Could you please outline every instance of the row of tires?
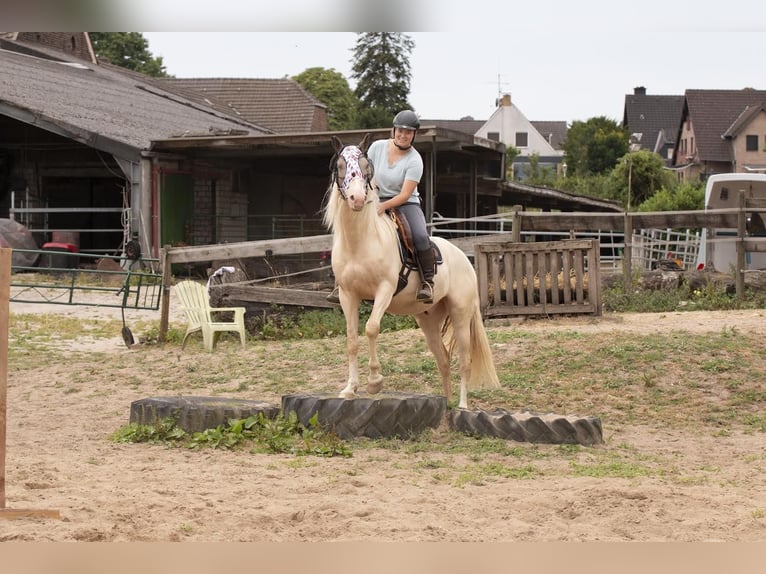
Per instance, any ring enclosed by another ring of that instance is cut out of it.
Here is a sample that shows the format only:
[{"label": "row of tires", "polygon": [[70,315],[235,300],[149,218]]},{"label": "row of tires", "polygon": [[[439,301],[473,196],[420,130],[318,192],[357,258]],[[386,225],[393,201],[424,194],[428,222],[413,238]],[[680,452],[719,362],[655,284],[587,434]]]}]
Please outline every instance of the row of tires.
[{"label": "row of tires", "polygon": [[600,418],[523,412],[513,413],[500,409],[492,411],[459,409],[448,410],[445,396],[389,392],[384,392],[373,396],[362,395],[353,399],[344,399],[328,394],[295,394],[283,396],[281,406],[253,400],[195,396],[157,397],[145,398],[132,402],[130,412],[130,423],[150,425],[169,417],[175,420],[177,426],[188,432],[198,432],[225,424],[232,419],[241,419],[261,413],[268,418],[275,418],[281,412],[286,414],[294,412],[301,423],[307,426],[316,413],[320,425],[335,432],[341,439],[411,437],[429,428],[437,428],[446,418],[450,429],[476,436],[485,436],[517,441],[537,443],[595,445],[604,442]]}]

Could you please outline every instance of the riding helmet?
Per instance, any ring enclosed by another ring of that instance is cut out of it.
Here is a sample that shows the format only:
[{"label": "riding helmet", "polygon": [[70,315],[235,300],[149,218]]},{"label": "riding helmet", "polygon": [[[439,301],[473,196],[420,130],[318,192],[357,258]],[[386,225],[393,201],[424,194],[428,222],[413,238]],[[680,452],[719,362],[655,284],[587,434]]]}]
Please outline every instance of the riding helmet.
[{"label": "riding helmet", "polygon": [[393,118],[393,126],[397,128],[402,128],[416,130],[420,128],[420,122],[418,117],[413,110],[402,110]]}]

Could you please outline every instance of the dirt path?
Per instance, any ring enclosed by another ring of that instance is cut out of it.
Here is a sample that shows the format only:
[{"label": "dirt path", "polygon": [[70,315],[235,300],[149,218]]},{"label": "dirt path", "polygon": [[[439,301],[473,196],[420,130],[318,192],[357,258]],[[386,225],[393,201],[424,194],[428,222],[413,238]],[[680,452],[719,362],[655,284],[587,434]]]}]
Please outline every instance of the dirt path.
[{"label": "dirt path", "polygon": [[[489,475],[476,482],[465,475],[476,462],[465,455],[434,455],[369,447],[355,451],[354,457],[330,459],[209,450],[193,451],[142,444],[113,444],[107,435],[126,423],[130,402],[139,398],[166,393],[170,381],[136,378],[152,361],[163,360],[174,366],[176,393],[203,394],[207,388],[184,386],[204,365],[203,358],[155,348],[128,350],[117,335],[113,338],[71,347],[71,362],[50,361],[42,350],[35,358],[41,366],[20,378],[11,365],[8,395],[7,499],[9,508],[59,509],[62,520],[29,519],[0,522],[0,541],[481,541],[761,541],[766,539],[766,491],[763,487],[766,468],[766,442],[762,433],[709,434],[633,426],[606,429],[604,451],[635,453],[668,470],[668,474],[627,478],[573,476],[562,471],[566,462],[552,445],[517,445],[533,463],[489,453],[481,463],[519,470],[529,463],[535,471],[528,479]],[[754,311],[611,315],[607,317],[528,321],[498,328],[532,332],[555,329],[575,329],[581,332],[647,333],[676,330],[719,333],[723,330],[764,333],[764,311]],[[11,304],[11,313],[61,313],[82,318],[120,319],[120,309]],[[246,350],[251,365],[277,356],[280,343]],[[112,376],[94,375],[93,362],[113,364]],[[158,312],[130,312],[130,318],[159,319]],[[171,303],[172,321],[180,320],[177,305]],[[228,355],[234,370],[240,355]],[[586,461],[591,451],[583,450],[580,460]]]}]

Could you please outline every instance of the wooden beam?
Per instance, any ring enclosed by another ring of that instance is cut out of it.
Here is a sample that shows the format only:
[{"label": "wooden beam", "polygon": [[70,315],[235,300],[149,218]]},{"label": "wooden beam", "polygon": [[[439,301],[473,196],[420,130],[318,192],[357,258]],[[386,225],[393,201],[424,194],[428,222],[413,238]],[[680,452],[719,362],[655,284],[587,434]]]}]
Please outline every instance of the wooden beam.
[{"label": "wooden beam", "polygon": [[5,492],[6,478],[6,438],[7,416],[7,384],[8,362],[8,345],[10,286],[12,259],[12,250],[8,248],[0,248],[0,519],[10,519],[32,517],[60,518],[59,510],[11,509],[7,509]]},{"label": "wooden beam", "polygon": [[278,255],[298,254],[328,251],[332,248],[332,235],[327,235],[253,241],[188,247],[168,247],[166,254],[169,263],[191,263],[223,259],[229,259]]},{"label": "wooden beam", "polygon": [[7,384],[8,360],[8,338],[9,316],[10,284],[11,256],[12,250],[8,248],[0,248],[0,509],[5,508],[5,476],[6,442]]}]

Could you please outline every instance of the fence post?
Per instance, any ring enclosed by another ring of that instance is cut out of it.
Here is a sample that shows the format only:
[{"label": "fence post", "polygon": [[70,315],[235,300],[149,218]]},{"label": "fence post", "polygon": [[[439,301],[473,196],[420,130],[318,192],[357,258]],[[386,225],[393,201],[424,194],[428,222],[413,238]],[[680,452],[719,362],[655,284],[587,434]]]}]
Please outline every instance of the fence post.
[{"label": "fence post", "polygon": [[167,338],[167,334],[169,327],[169,314],[170,292],[172,276],[172,263],[169,254],[169,246],[165,246],[161,251],[162,282],[161,289],[161,311],[159,335],[159,341],[164,343]]},{"label": "fence post", "polygon": [[746,264],[745,259],[745,247],[746,223],[746,217],[745,208],[746,204],[745,191],[741,189],[738,193],[738,204],[739,208],[738,217],[737,240],[736,246],[737,266],[735,278],[736,280],[736,295],[739,300],[742,300],[744,296],[744,272]]},{"label": "fence post", "polygon": [[623,271],[624,289],[626,293],[630,292],[632,285],[632,217],[629,212],[625,212],[624,217],[624,239],[623,262]]},{"label": "fence post", "polygon": [[520,205],[514,205],[512,208],[512,242],[521,242],[521,213],[524,207]]}]

